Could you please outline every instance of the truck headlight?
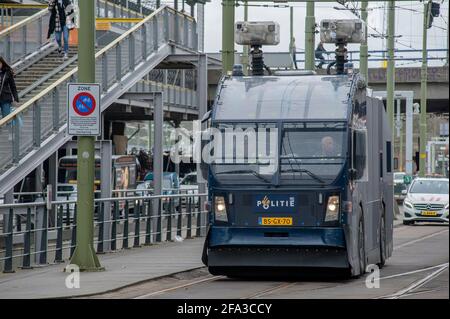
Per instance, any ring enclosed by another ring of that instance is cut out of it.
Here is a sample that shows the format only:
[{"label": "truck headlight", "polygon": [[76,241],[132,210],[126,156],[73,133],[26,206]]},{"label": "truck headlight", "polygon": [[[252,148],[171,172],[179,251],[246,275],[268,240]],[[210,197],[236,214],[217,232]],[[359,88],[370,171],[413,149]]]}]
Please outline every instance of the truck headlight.
[{"label": "truck headlight", "polygon": [[405,199],[403,203],[403,204],[406,208],[413,209],[413,205],[407,200]]},{"label": "truck headlight", "polygon": [[339,198],[339,196],[335,195],[334,196],[330,196],[328,199],[325,221],[333,221],[338,220],[340,207]]},{"label": "truck headlight", "polygon": [[223,196],[215,196],[214,201],[214,206],[215,220],[218,221],[227,222],[228,220],[226,208],[225,199]]}]

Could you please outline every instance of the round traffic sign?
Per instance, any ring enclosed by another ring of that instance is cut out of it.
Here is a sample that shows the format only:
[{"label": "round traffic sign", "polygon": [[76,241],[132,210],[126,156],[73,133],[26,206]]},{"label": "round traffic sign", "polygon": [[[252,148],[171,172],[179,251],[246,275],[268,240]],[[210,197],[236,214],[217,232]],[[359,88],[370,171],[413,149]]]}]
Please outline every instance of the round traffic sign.
[{"label": "round traffic sign", "polygon": [[96,106],[96,102],[94,96],[91,94],[87,92],[81,92],[76,95],[73,100],[72,105],[74,110],[78,115],[83,116],[87,116],[94,112]]}]

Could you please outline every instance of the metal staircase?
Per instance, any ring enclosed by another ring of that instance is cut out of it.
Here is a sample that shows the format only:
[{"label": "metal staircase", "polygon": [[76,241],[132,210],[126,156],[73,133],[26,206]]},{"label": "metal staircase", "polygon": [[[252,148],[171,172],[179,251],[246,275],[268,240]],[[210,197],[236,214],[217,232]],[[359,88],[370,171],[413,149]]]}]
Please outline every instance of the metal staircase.
[{"label": "metal staircase", "polygon": [[76,67],[77,55],[77,51],[76,47],[69,47],[69,59],[65,61],[61,57],[56,50],[52,51],[51,53],[34,63],[30,66],[17,74],[16,73],[15,80],[21,103],[24,103],[50,85],[55,82],[70,70]]},{"label": "metal staircase", "polygon": [[[104,110],[145,76],[168,56],[175,54],[197,54],[197,42],[196,23],[190,16],[183,14],[165,6],[152,13],[108,45],[96,53],[96,80],[102,85],[102,110]],[[64,67],[58,75],[24,97],[25,102],[12,113],[0,121],[0,194],[4,193],[10,189],[72,137],[66,135],[67,93],[67,83],[77,81],[77,67],[67,71]],[[30,87],[30,83],[25,76],[17,82],[23,90]],[[51,55],[45,58],[52,59]]]}]

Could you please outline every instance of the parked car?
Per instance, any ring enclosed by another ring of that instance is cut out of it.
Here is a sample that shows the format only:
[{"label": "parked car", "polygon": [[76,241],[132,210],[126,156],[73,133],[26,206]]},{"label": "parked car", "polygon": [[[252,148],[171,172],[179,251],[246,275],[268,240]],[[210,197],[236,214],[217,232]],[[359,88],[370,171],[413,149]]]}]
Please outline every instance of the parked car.
[{"label": "parked car", "polygon": [[[163,172],[162,195],[170,195],[179,194],[180,184],[179,179],[177,174],[173,172]],[[149,172],[145,175],[143,183],[137,184],[137,190],[152,190],[148,192],[141,192],[137,191],[138,196],[153,195],[154,181],[153,172]],[[162,203],[163,201],[163,208],[168,207],[170,200],[169,198],[163,198]],[[180,205],[180,201],[179,197],[174,199],[174,204],[177,209]]]},{"label": "parked car", "polygon": [[[196,172],[192,172],[187,174],[186,174],[180,183],[180,193],[183,194],[197,194],[198,192],[197,174]],[[198,197],[194,197],[194,199],[192,203],[196,204],[200,201]],[[187,198],[183,196],[182,201],[183,204],[187,203]]]},{"label": "parked car", "polygon": [[440,178],[421,178],[419,177],[413,180],[407,192],[406,198],[403,203],[404,211],[403,223],[406,225],[414,224],[416,222],[449,222],[449,180]]},{"label": "parked car", "polygon": [[404,172],[395,172],[394,175],[394,197],[396,201],[400,204],[401,204],[406,196],[407,190],[407,184],[405,183],[405,179],[406,173]]}]

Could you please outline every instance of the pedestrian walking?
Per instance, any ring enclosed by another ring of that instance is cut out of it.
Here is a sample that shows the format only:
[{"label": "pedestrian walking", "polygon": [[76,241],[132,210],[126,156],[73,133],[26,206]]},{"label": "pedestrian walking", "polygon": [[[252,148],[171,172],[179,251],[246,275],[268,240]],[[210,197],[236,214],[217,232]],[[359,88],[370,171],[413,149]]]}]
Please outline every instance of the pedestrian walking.
[{"label": "pedestrian walking", "polygon": [[11,67],[7,63],[4,58],[0,56],[0,105],[2,118],[6,117],[11,112],[12,104],[14,103],[18,103],[19,99],[14,78],[14,73]]},{"label": "pedestrian walking", "polygon": [[324,47],[322,42],[319,42],[319,43],[315,51],[315,58],[320,60],[319,65],[318,63],[317,68],[321,69],[324,63],[325,63],[325,59],[323,55],[326,51]]},{"label": "pedestrian walking", "polygon": [[[7,63],[4,58],[0,56],[0,103],[1,115],[3,119],[13,111],[13,104],[19,102],[19,99],[14,78],[14,73],[11,67]],[[8,139],[11,140],[12,138],[12,132],[10,132]],[[16,121],[12,120],[12,125],[14,125]]]},{"label": "pedestrian walking", "polygon": [[[74,19],[75,15],[74,8],[71,0],[49,0],[48,9],[50,12],[49,26],[47,38],[49,39],[54,32],[56,40],[58,47],[58,52],[60,55],[63,54],[63,59],[68,60],[69,39],[69,34],[71,29],[75,27]],[[63,48],[62,41],[64,41],[64,46]]]}]

